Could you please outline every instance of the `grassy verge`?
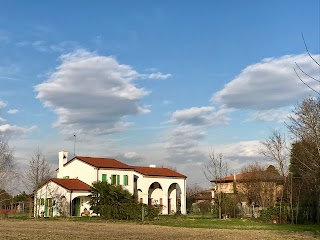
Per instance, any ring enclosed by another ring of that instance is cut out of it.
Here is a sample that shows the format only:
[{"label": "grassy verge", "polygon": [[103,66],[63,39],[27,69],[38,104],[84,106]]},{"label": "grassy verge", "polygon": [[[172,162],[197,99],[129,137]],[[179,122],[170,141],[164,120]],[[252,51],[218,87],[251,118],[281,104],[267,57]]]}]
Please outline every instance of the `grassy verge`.
[{"label": "grassy verge", "polygon": [[247,219],[227,219],[221,220],[214,218],[206,216],[203,217],[196,215],[186,216],[162,216],[157,220],[148,222],[148,224],[176,227],[197,228],[223,229],[259,230],[272,230],[285,231],[306,232],[304,231],[312,232],[319,236],[320,236],[320,225],[304,225],[282,224],[278,224],[264,223],[253,220]]}]

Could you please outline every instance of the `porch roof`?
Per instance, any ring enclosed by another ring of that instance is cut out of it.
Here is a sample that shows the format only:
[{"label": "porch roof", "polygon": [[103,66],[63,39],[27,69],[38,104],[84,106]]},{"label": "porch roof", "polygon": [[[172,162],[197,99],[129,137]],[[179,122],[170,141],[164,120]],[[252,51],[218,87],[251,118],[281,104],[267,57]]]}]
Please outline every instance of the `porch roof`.
[{"label": "porch roof", "polygon": [[50,181],[54,182],[59,185],[66,189],[76,191],[91,191],[91,186],[90,186],[82,181],[78,179],[67,179],[55,178],[51,178]]}]

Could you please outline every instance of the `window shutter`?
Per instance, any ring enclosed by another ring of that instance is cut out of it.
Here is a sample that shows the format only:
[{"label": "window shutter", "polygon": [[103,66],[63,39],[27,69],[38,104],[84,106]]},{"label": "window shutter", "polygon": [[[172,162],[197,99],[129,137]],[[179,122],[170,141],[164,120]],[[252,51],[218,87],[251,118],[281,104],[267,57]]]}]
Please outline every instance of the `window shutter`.
[{"label": "window shutter", "polygon": [[107,180],[107,174],[102,174],[102,182],[106,182]]},{"label": "window shutter", "polygon": [[37,198],[37,205],[40,205],[40,198]]},{"label": "window shutter", "polygon": [[117,185],[120,185],[120,175],[117,175]]},{"label": "window shutter", "polygon": [[123,178],[123,182],[126,187],[128,184],[128,175],[124,175]]}]

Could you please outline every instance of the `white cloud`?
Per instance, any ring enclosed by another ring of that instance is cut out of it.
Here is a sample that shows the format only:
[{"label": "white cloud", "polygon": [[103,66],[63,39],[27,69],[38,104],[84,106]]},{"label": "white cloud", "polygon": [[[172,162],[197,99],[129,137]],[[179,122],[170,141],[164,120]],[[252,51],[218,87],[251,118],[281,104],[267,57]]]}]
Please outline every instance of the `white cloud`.
[{"label": "white cloud", "polygon": [[178,124],[182,124],[201,125],[208,125],[206,126],[215,125],[219,125],[226,124],[230,120],[228,116],[226,114],[232,110],[228,109],[221,109],[218,111],[214,112],[214,107],[208,106],[204,106],[206,107],[193,107],[188,109],[178,110],[173,113],[171,117],[171,121]]},{"label": "white cloud", "polygon": [[179,110],[172,113],[171,117],[170,122],[175,124],[175,127],[173,129],[169,129],[165,134],[164,147],[167,151],[171,160],[176,162],[183,161],[194,162],[204,158],[205,154],[199,150],[199,145],[201,141],[203,141],[206,135],[206,128],[212,126],[228,124],[230,118],[226,115],[232,110],[228,109],[222,109],[215,111],[214,107],[210,106],[205,106],[203,107],[192,107],[187,109]]},{"label": "white cloud", "polygon": [[124,152],[124,157],[128,158],[129,159],[135,158],[139,157],[139,154],[135,152],[126,152],[125,154]]},{"label": "white cloud", "polygon": [[0,123],[6,122],[6,119],[5,119],[1,117],[0,118]]},{"label": "white cloud", "polygon": [[262,111],[257,111],[251,114],[250,115],[246,121],[246,122],[259,121],[263,121],[268,122],[272,121],[283,122],[286,120],[288,120],[288,118],[291,114],[291,113],[290,109],[272,109],[268,110]]},{"label": "white cloud", "polygon": [[77,42],[73,41],[65,41],[55,44],[53,44],[49,46],[50,50],[54,51],[55,52],[61,52],[72,51],[78,48],[79,48],[79,44]]},{"label": "white cloud", "polygon": [[0,102],[0,110],[7,106],[7,104],[5,102],[1,101]]},{"label": "white cloud", "polygon": [[28,133],[36,129],[36,126],[28,127],[30,128],[21,127],[14,125],[4,124],[6,125],[0,125],[0,134],[2,134],[8,136],[20,136]]},{"label": "white cloud", "polygon": [[19,112],[19,110],[17,109],[10,109],[9,111],[8,109],[8,114],[15,114]]},{"label": "white cloud", "polygon": [[[306,55],[287,55],[279,58],[267,58],[258,63],[246,67],[237,77],[227,84],[226,84],[224,88],[213,95],[212,100],[213,101],[227,108],[246,109],[253,109],[257,110],[272,109],[291,105],[307,95],[313,92],[301,82],[296,75],[293,69],[296,61],[303,70],[312,76],[319,76],[319,67]],[[307,77],[303,79],[314,88],[320,90],[319,84]],[[319,59],[320,55],[313,55],[314,58]]]},{"label": "white cloud", "polygon": [[164,74],[160,72],[155,72],[157,73],[144,74],[140,74],[140,78],[145,79],[159,79],[163,80],[168,78],[172,76],[171,74]]},{"label": "white cloud", "polygon": [[33,41],[32,45],[34,48],[35,49],[38,51],[43,52],[47,52],[48,50],[47,45],[46,47],[46,43],[47,42],[38,40],[34,42]]},{"label": "white cloud", "polygon": [[173,102],[169,100],[163,100],[162,104],[167,105],[171,104]]},{"label": "white cloud", "polygon": [[228,144],[217,146],[217,150],[218,148],[220,153],[220,151],[227,157],[244,157],[251,158],[251,157],[258,158],[262,156],[259,153],[259,149],[261,148],[261,144],[260,141],[256,140],[252,140],[250,141],[241,141],[236,143]]},{"label": "white cloud", "polygon": [[121,131],[129,127],[131,123],[125,122],[124,116],[135,115],[150,112],[147,107],[139,105],[139,101],[145,96],[150,93],[143,88],[139,88],[133,84],[133,80],[139,77],[139,73],[134,70],[131,66],[119,64],[115,58],[110,56],[101,56],[85,50],[78,50],[60,57],[61,63],[50,76],[48,80],[36,86],[35,89],[38,93],[36,97],[43,102],[44,106],[53,109],[58,116],[58,120],[53,125],[68,134],[78,133],[98,135]]}]

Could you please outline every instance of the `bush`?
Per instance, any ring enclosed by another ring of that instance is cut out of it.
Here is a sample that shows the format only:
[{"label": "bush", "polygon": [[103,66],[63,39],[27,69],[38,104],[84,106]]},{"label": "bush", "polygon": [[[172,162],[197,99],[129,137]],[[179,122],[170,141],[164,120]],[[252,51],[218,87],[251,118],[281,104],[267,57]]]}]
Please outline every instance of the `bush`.
[{"label": "bush", "polygon": [[262,210],[261,209],[260,216],[260,220],[264,221],[265,222],[272,222],[277,219],[278,219],[280,213],[280,209],[277,205],[276,207],[272,207],[266,208]]},{"label": "bush", "polygon": [[94,212],[99,214],[103,218],[109,219],[128,220],[141,220],[142,216],[142,210],[146,211],[144,217],[151,220],[158,216],[162,210],[162,206],[159,205],[149,206],[142,204],[137,203],[136,197],[126,190],[119,186],[112,185],[106,182],[94,182],[92,188],[93,193],[90,202],[91,208]]}]

